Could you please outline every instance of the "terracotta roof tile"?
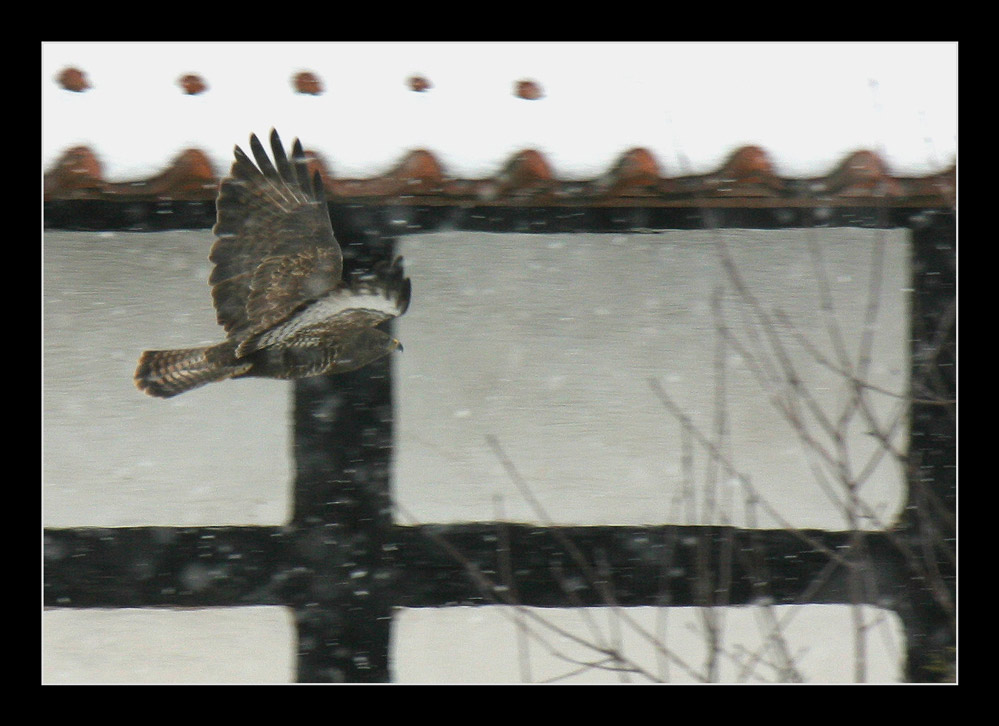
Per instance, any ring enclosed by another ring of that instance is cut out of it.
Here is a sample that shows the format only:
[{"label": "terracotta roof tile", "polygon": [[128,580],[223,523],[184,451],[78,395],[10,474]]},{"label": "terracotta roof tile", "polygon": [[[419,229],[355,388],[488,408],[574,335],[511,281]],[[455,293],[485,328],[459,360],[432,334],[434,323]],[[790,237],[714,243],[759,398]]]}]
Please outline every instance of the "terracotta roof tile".
[{"label": "terracotta roof tile", "polygon": [[[334,178],[322,156],[307,150],[311,167],[320,172],[330,199],[393,203],[515,205],[524,203],[563,206],[694,206],[707,203],[711,206],[840,206],[879,202],[895,206],[953,206],[956,186],[956,167],[925,177],[894,177],[877,154],[863,149],[848,156],[826,176],[807,179],[778,177],[765,149],[753,145],[737,149],[717,171],[702,175],[668,176],[652,152],[640,147],[625,151],[606,173],[591,179],[563,179],[543,152],[532,148],[516,152],[491,179],[460,179],[451,177],[432,151],[419,149],[410,152],[385,174],[361,179]],[[178,155],[164,171],[150,178],[127,182],[105,181],[99,157],[90,147],[71,147],[44,176],[45,201],[68,199],[214,201],[220,177],[205,151],[190,148]]]}]

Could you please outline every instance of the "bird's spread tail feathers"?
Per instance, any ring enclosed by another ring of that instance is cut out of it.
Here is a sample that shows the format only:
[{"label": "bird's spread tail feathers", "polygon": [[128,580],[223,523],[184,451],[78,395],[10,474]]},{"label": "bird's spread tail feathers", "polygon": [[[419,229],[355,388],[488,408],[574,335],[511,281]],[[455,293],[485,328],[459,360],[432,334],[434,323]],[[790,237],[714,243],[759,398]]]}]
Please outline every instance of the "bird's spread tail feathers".
[{"label": "bird's spread tail feathers", "polygon": [[173,350],[145,351],[140,357],[134,380],[139,389],[154,397],[169,398],[208,383],[224,380],[246,372],[250,367],[248,363],[236,363],[230,351],[222,351],[226,344],[214,346]]}]

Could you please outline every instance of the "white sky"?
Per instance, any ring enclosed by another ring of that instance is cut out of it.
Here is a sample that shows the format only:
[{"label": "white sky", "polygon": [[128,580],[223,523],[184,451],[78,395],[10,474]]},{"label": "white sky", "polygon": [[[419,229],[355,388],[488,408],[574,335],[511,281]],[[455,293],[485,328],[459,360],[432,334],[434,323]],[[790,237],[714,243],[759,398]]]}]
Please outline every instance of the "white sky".
[{"label": "white sky", "polygon": [[[641,145],[656,153],[666,175],[711,171],[739,146],[755,143],[767,149],[780,175],[810,176],[828,173],[849,153],[862,147],[880,151],[894,174],[926,174],[954,163],[957,139],[957,43],[800,44],[599,43],[42,43],[42,164],[46,170],[71,146],[85,144],[97,151],[109,180],[135,180],[161,171],[183,149],[196,146],[209,153],[219,172],[228,170],[233,145],[275,127],[288,142],[297,135],[307,148],[322,153],[338,177],[364,177],[386,172],[410,150],[424,147],[434,152],[451,175],[472,178],[494,175],[519,149],[535,148],[546,153],[560,179],[589,178],[603,173],[628,149]],[[63,91],[53,79],[70,64],[85,71],[93,88],[82,94]],[[291,77],[301,70],[313,70],[326,86],[323,96],[293,94]],[[530,102],[513,96],[514,82],[527,78],[538,81],[546,96]],[[192,71],[207,80],[208,93],[184,96],[176,81]],[[434,86],[428,93],[412,93],[405,80],[414,73],[426,76]]]}]

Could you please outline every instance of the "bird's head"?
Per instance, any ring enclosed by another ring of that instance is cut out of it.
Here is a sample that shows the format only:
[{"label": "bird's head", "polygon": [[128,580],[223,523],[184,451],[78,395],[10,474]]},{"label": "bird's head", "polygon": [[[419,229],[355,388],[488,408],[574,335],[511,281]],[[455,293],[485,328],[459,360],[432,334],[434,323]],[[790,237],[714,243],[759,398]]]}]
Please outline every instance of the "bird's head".
[{"label": "bird's head", "polygon": [[348,340],[341,346],[337,356],[338,361],[337,369],[341,371],[355,370],[397,350],[402,351],[403,347],[399,340],[376,328],[367,328]]}]

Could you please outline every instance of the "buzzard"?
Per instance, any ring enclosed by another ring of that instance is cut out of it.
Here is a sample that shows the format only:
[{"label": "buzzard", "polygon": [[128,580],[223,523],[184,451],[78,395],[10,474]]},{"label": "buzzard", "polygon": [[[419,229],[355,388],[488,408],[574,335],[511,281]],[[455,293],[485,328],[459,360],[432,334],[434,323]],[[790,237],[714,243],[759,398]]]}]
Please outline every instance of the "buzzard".
[{"label": "buzzard", "polygon": [[209,279],[218,322],[228,334],[225,341],[212,346],[173,350],[144,351],[134,377],[137,387],[151,396],[168,398],[211,382],[244,377],[291,379],[355,370],[403,346],[376,325],[403,314],[409,308],[411,281],[405,277],[401,258],[378,264],[371,272],[343,277],[342,251],[334,236],[319,174],[310,177],[302,146],[296,138],[289,161],[276,130],[270,136],[273,164],[255,134],[249,140],[256,166],[237,145],[230,175],[221,182],[217,201],[216,240],[210,254],[214,267]]}]

